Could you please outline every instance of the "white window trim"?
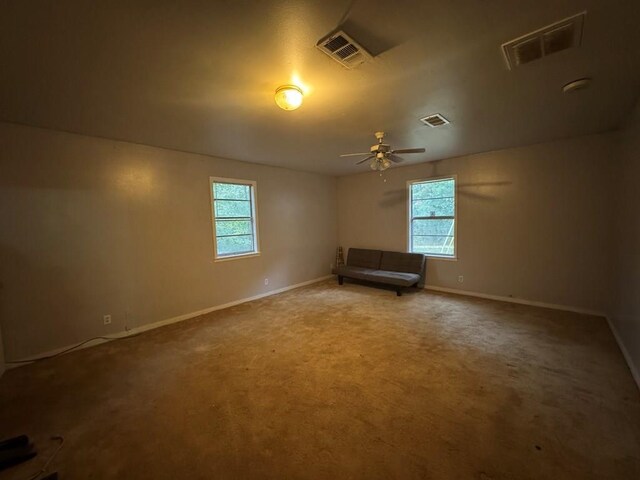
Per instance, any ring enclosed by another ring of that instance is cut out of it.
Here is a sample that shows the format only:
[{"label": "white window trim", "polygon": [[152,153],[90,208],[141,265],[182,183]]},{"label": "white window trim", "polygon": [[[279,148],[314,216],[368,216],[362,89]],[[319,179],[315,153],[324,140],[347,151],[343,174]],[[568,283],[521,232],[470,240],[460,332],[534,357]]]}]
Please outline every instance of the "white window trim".
[{"label": "white window trim", "polygon": [[407,252],[412,253],[411,246],[411,223],[412,203],[411,185],[417,183],[448,179],[453,179],[455,184],[454,195],[454,256],[449,256],[433,254],[423,254],[425,257],[439,260],[458,261],[458,248],[457,244],[458,240],[458,202],[457,187],[458,183],[457,174],[452,174],[450,175],[446,175],[409,180],[406,183],[407,200],[406,207],[406,216],[407,222],[405,230],[406,236]]},{"label": "white window trim", "polygon": [[[258,221],[257,190],[257,182],[252,180],[237,179],[224,177],[209,177],[210,209],[210,213],[212,226],[214,262],[220,262],[260,256]],[[242,184],[251,186],[251,203],[253,211],[253,231],[255,251],[230,255],[218,256],[217,251],[217,241],[214,202],[214,191],[213,187],[214,183]]]}]

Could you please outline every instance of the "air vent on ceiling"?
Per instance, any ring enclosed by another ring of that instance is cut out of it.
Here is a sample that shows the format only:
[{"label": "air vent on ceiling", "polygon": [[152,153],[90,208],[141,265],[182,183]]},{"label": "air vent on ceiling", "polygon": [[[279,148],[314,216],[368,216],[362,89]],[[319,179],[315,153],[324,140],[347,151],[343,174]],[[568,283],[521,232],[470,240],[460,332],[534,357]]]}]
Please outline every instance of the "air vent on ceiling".
[{"label": "air vent on ceiling", "polygon": [[421,122],[433,128],[451,123],[447,119],[440,114],[433,114],[420,119]]},{"label": "air vent on ceiling", "polygon": [[586,11],[532,32],[502,45],[503,54],[510,70],[524,64],[531,62],[560,51],[581,45],[584,21]]},{"label": "air vent on ceiling", "polygon": [[347,68],[351,69],[372,58],[372,57],[366,50],[343,31],[338,31],[321,39],[316,45],[316,47]]}]

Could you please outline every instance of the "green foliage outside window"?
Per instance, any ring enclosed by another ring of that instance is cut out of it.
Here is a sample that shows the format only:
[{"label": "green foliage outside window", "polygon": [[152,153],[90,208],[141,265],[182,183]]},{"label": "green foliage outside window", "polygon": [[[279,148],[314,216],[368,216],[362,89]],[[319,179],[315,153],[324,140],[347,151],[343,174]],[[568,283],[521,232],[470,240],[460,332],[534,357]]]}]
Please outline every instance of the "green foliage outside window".
[{"label": "green foliage outside window", "polygon": [[452,177],[447,179],[419,182],[410,185],[411,205],[410,248],[411,252],[439,256],[455,256],[455,181]]}]

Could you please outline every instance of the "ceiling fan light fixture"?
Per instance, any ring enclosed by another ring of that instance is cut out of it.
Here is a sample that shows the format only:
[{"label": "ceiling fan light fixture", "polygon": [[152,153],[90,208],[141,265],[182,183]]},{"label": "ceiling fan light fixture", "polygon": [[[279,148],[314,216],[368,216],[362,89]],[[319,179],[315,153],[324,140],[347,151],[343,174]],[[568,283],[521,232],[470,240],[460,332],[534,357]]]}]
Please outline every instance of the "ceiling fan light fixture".
[{"label": "ceiling fan light fixture", "polygon": [[380,171],[380,172],[384,171],[389,168],[392,164],[392,163],[388,158],[384,157],[385,158],[375,158],[371,161],[370,166],[371,169],[375,171]]},{"label": "ceiling fan light fixture", "polygon": [[303,101],[303,93],[301,89],[294,85],[284,85],[277,88],[275,94],[275,103],[282,109],[288,111],[294,110],[300,107]]}]

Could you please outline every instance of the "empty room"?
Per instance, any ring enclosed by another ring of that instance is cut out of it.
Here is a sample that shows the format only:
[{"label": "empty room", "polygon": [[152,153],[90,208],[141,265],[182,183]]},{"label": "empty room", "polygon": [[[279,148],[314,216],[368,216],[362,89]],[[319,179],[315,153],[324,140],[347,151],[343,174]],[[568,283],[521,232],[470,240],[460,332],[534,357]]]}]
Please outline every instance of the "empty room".
[{"label": "empty room", "polygon": [[0,480],[113,479],[449,479],[453,480],[640,479],[640,2],[588,0],[487,1],[377,0],[109,0],[4,0],[0,12]]}]

